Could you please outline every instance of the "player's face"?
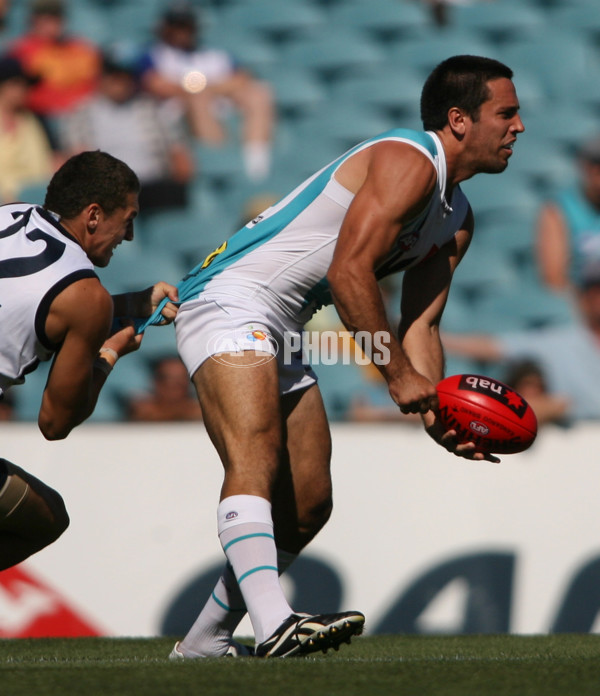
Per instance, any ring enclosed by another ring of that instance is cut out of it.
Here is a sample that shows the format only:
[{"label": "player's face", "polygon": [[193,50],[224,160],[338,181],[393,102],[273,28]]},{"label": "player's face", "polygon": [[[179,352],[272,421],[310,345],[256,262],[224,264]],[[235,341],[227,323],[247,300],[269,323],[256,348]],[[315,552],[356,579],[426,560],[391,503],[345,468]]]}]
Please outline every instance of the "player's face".
[{"label": "player's face", "polygon": [[478,121],[471,121],[471,126],[467,137],[470,151],[474,160],[474,164],[478,172],[497,173],[505,169],[512,154],[512,149],[518,134],[522,133],[525,129],[518,112],[519,104],[515,89],[511,80],[504,78],[499,78],[488,83],[491,97],[481,105]]},{"label": "player's face", "polygon": [[123,241],[132,241],[134,236],[133,222],[139,211],[138,195],[130,192],[127,196],[125,207],[118,208],[109,215],[100,212],[97,226],[94,236],[93,248],[87,253],[95,266],[104,267],[108,264],[117,246]]}]

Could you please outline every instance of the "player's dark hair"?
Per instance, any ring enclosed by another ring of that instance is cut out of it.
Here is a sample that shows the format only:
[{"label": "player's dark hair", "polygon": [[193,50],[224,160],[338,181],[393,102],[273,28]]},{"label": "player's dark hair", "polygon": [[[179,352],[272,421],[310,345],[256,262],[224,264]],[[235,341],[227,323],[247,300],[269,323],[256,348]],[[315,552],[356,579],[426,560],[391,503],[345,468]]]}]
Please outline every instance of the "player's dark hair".
[{"label": "player's dark hair", "polygon": [[426,80],[421,94],[420,109],[424,130],[442,130],[448,122],[448,112],[453,107],[460,108],[475,121],[478,119],[481,105],[491,97],[487,83],[492,80],[502,78],[513,79],[513,70],[497,60],[484,57],[467,55],[458,55],[449,58],[437,65]]},{"label": "player's dark hair", "polygon": [[83,152],[68,159],[53,175],[46,192],[44,207],[65,219],[73,219],[87,206],[96,202],[108,216],[117,209],[126,207],[128,194],[140,192],[140,182],[134,171],[125,163],[107,153],[98,150]]}]

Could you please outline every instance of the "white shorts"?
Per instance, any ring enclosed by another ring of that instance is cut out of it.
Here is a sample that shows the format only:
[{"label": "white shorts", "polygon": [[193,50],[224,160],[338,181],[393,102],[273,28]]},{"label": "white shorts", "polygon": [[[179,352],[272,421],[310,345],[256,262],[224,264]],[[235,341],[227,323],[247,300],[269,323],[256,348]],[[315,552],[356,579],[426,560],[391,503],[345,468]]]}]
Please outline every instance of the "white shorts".
[{"label": "white shorts", "polygon": [[283,318],[268,307],[256,303],[253,298],[252,308],[239,297],[201,297],[195,300],[184,302],[179,309],[175,322],[177,344],[180,355],[191,377],[207,359],[211,358],[227,365],[228,355],[251,351],[255,353],[257,365],[273,359],[277,361],[280,395],[309,387],[317,382],[317,377],[310,365],[302,364],[301,327],[286,323]]}]

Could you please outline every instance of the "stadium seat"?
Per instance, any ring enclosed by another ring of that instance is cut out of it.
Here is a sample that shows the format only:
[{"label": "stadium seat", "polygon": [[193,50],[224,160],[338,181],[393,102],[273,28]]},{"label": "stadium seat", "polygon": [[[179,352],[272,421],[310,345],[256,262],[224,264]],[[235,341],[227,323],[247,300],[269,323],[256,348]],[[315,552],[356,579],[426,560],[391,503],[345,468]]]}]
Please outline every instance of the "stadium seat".
[{"label": "stadium seat", "polygon": [[68,12],[68,22],[69,32],[75,35],[85,37],[97,44],[102,45],[116,38],[115,29],[111,21],[108,8],[101,8],[89,2],[70,2]]},{"label": "stadium seat", "polygon": [[269,82],[273,90],[276,105],[280,118],[287,119],[293,119],[297,117],[314,111],[326,101],[327,94],[323,86],[309,70],[299,66],[293,67],[280,63],[275,63],[263,68],[261,72],[261,78]]},{"label": "stadium seat", "polygon": [[453,23],[461,28],[480,34],[493,43],[502,43],[519,39],[528,39],[544,32],[546,25],[546,16],[544,12],[522,2],[522,0],[507,1],[503,0],[503,2],[479,3],[459,5],[453,8]]},{"label": "stadium seat", "polygon": [[280,59],[283,63],[295,67],[303,67],[309,69],[326,82],[332,82],[339,77],[352,73],[363,71],[371,71],[384,63],[384,53],[376,42],[370,40],[361,33],[355,30],[343,30],[339,27],[334,34],[328,30],[294,42],[282,47]]},{"label": "stadium seat", "polygon": [[[552,108],[533,113],[527,115],[527,127],[529,135],[544,141],[549,149],[556,148],[559,152],[566,153],[574,152],[583,141],[597,135],[600,131],[600,123],[597,116],[591,108],[587,108],[580,104],[575,104],[564,101],[554,104]],[[525,140],[526,135],[521,139]]]},{"label": "stadium seat", "polygon": [[534,329],[557,324],[567,324],[574,321],[573,307],[565,297],[550,292],[526,276],[521,282],[515,282],[510,288],[506,288],[502,292],[483,294],[477,297],[474,302],[475,310],[473,317],[473,330],[496,333]]},{"label": "stadium seat", "polygon": [[377,40],[389,40],[400,41],[409,36],[413,37],[426,32],[431,23],[430,14],[422,3],[397,2],[399,0],[369,0],[369,2],[348,1],[330,5],[328,9],[328,25],[336,28],[341,27],[364,31]]},{"label": "stadium seat", "polygon": [[219,14],[207,25],[203,33],[203,45],[209,48],[226,50],[234,57],[241,66],[253,72],[256,76],[261,76],[263,69],[277,63],[278,57],[277,52],[272,44],[261,35],[249,33],[244,26],[226,25],[221,19]]},{"label": "stadium seat", "polygon": [[420,128],[419,107],[421,91],[423,84],[421,79],[412,70],[389,64],[383,67],[372,75],[350,75],[337,81],[332,87],[332,100],[347,103],[358,103],[373,107],[386,117],[394,120],[398,126],[412,123],[414,127]]},{"label": "stadium seat", "polygon": [[472,245],[463,259],[454,275],[452,283],[453,293],[459,296],[459,300],[463,302],[470,302],[475,298],[497,294],[512,286],[516,279],[514,270],[506,258],[494,253],[489,249]]},{"label": "stadium seat", "polygon": [[339,150],[340,155],[347,149],[362,141],[394,127],[393,121],[379,114],[375,110],[367,108],[356,102],[333,102],[325,109],[298,121],[297,132],[303,141],[307,142],[318,133],[321,139],[328,138]]},{"label": "stadium seat", "polygon": [[48,181],[44,181],[37,183],[32,183],[22,187],[15,196],[15,201],[30,203],[39,205],[43,205],[45,197]]},{"label": "stadium seat", "polygon": [[186,268],[197,263],[230,236],[237,227],[239,211],[228,205],[230,198],[216,195],[208,187],[197,184],[191,191],[192,201],[186,210],[153,214],[145,221],[143,245],[179,259]]},{"label": "stadium seat", "polygon": [[507,63],[517,74],[520,69],[536,75],[549,98],[561,101],[564,88],[570,81],[586,78],[592,65],[593,50],[586,39],[578,32],[549,24],[542,35],[508,43],[502,46],[495,57]]},{"label": "stadium seat", "polygon": [[[25,384],[14,387],[13,392],[15,403],[15,417],[17,421],[33,422],[37,421],[43,393],[50,369],[51,361],[40,364],[35,371],[26,376]],[[114,398],[109,389],[105,393],[101,393],[94,412],[87,422],[107,422],[119,420],[122,416],[122,412],[118,403]]]},{"label": "stadium seat", "polygon": [[555,26],[563,27],[570,31],[573,30],[584,34],[594,41],[597,41],[600,36],[600,14],[598,11],[598,4],[590,4],[561,5],[553,9],[549,13],[549,22]]},{"label": "stadium seat", "polygon": [[456,28],[450,33],[441,33],[432,29],[426,36],[397,42],[390,44],[386,52],[388,62],[394,65],[415,70],[423,80],[437,64],[453,55],[468,54],[488,56],[493,52],[490,44],[475,33]]},{"label": "stadium seat", "polygon": [[462,183],[461,187],[467,196],[474,212],[476,224],[489,224],[496,221],[510,223],[515,220],[522,224],[527,222],[532,224],[540,202],[539,197],[526,179],[510,173],[510,162],[507,171],[500,174],[489,175],[481,174]]},{"label": "stadium seat", "polygon": [[564,152],[562,148],[555,144],[535,135],[535,117],[530,124],[529,118],[524,116],[525,133],[519,136],[505,175],[509,177],[515,176],[526,179],[533,188],[542,196],[546,195],[557,186],[565,185],[573,181],[575,174],[573,159],[570,155]]},{"label": "stadium seat", "polygon": [[142,290],[161,280],[174,284],[178,282],[188,269],[183,264],[179,263],[175,255],[167,254],[160,250],[146,249],[140,244],[124,242],[116,251],[108,266],[104,268],[97,268],[96,272],[102,282],[112,294],[118,294],[124,292]]},{"label": "stadium seat", "polygon": [[131,356],[132,360],[142,359],[146,361],[165,355],[177,354],[177,350],[175,332],[173,325],[165,326],[151,326],[146,329],[140,350],[139,355]]},{"label": "stadium seat", "polygon": [[294,2],[280,2],[280,0],[253,0],[253,2],[236,4],[224,8],[219,14],[219,20],[225,26],[230,27],[235,26],[244,28],[248,35],[258,34],[271,41],[278,43],[294,40],[310,34],[324,25],[325,18],[323,12],[316,6],[308,3]]},{"label": "stadium seat", "polygon": [[[210,185],[214,188],[226,188],[238,179],[244,178],[244,174],[241,145],[235,141],[219,146],[208,145],[196,140],[192,145],[194,156],[200,176]],[[237,132],[234,126],[230,128],[232,133]]]}]

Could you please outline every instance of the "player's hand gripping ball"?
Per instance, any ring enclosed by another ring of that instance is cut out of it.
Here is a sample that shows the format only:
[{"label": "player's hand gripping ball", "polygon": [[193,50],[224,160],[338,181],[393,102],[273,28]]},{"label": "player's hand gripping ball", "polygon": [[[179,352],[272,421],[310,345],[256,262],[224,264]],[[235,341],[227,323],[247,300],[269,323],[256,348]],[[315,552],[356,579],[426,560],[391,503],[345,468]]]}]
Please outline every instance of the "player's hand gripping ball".
[{"label": "player's hand gripping ball", "polygon": [[459,442],[474,442],[478,451],[486,453],[503,454],[518,453],[530,447],[537,434],[537,420],[534,412],[527,402],[511,388],[497,380],[482,376],[470,374],[461,374],[445,378],[437,385],[440,418],[444,426],[456,431]]}]

